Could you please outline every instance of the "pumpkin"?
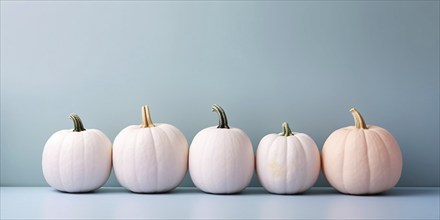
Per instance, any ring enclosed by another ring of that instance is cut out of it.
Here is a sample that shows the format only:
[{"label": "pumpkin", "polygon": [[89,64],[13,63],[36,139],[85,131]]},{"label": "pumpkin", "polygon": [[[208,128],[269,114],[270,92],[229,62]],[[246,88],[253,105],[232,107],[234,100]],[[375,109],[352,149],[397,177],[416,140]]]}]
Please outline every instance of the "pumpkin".
[{"label": "pumpkin", "polygon": [[351,111],[355,121],[355,126],[350,126],[339,129],[333,132],[327,139],[324,144],[322,151],[322,166],[324,175],[332,186],[340,192],[348,194],[374,194],[383,192],[395,186],[401,176],[402,166],[402,155],[398,144],[390,132],[380,127],[372,125],[367,126],[361,114],[353,107]]},{"label": "pumpkin", "polygon": [[73,120],[74,126],[74,130],[62,130],[55,133],[49,138],[44,147],[42,158],[42,168],[44,177],[49,185],[60,191],[76,193],[77,192],[87,192],[95,190],[101,187],[109,178],[112,166],[111,156],[112,150],[112,143],[104,133],[96,129],[85,129],[79,116],[75,114],[71,114],[69,118]]},{"label": "pumpkin", "polygon": [[142,106],[142,115],[143,121],[141,125],[132,125],[125,128],[116,136],[113,146],[113,163],[115,175],[120,184],[124,187],[133,192],[140,193],[158,193],[171,191],[181,183],[186,173],[188,165],[188,143],[185,137],[180,130],[172,125],[163,123],[154,123],[152,122],[148,106]]},{"label": "pumpkin", "polygon": [[194,138],[191,144],[189,156],[189,170],[191,178],[197,188],[207,193],[220,194],[226,194],[237,193],[243,190],[250,182],[253,175],[254,167],[254,155],[251,141],[247,135],[241,130],[237,128],[229,127],[226,115],[223,109],[217,105],[213,105],[211,110],[218,114],[219,120],[219,125],[206,128],[200,131]]},{"label": "pumpkin", "polygon": [[277,194],[292,194],[304,192],[312,187],[318,178],[320,170],[320,154],[317,145],[311,137],[303,133],[293,133],[290,128],[287,122],[282,123],[283,132],[279,134],[267,134],[260,142],[256,154],[256,167],[257,175],[263,187],[269,192]]}]

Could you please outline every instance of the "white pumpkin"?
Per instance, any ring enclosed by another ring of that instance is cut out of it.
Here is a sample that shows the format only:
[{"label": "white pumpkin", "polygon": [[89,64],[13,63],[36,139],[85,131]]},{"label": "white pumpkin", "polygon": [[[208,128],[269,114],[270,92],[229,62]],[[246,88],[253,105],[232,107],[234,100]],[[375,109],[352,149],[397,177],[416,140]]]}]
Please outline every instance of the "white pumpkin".
[{"label": "white pumpkin", "polygon": [[116,177],[120,184],[124,187],[133,192],[142,193],[157,193],[170,191],[179,185],[182,181],[186,173],[188,165],[188,142],[182,133],[175,127],[168,124],[152,123],[149,111],[148,106],[143,106],[143,122],[141,126],[137,125],[132,125],[127,127],[120,132],[114,140],[113,151],[113,164]]},{"label": "white pumpkin", "polygon": [[226,115],[223,109],[217,105],[213,105],[212,110],[218,113],[219,117],[219,125],[207,128],[200,131],[194,138],[191,144],[189,159],[189,171],[193,182],[199,189],[205,192],[217,194],[227,194],[241,192],[250,183],[254,170],[254,155],[251,141],[247,135],[241,130],[237,128],[230,128],[228,125]]},{"label": "white pumpkin", "polygon": [[42,168],[44,176],[48,184],[59,191],[68,192],[87,192],[95,190],[101,187],[109,178],[112,166],[111,155],[111,142],[104,133],[96,129],[85,129],[79,117],[75,114],[71,114],[70,117],[74,123],[74,130],[62,130],[55,133],[50,137],[44,147],[42,158]]},{"label": "white pumpkin", "polygon": [[315,183],[319,175],[320,169],[320,154],[317,145],[311,137],[303,133],[293,133],[285,121],[283,124],[283,132],[279,134],[270,134],[265,136],[260,142],[256,154],[256,168],[258,177],[263,187],[269,192],[279,194],[292,194],[304,192],[312,187]]}]

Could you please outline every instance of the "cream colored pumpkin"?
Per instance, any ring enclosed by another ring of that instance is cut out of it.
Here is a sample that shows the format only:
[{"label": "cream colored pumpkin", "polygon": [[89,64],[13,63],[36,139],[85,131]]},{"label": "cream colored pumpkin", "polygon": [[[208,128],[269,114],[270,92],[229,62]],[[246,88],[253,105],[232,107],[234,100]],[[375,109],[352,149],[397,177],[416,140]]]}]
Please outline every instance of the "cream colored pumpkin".
[{"label": "cream colored pumpkin", "polygon": [[324,175],[332,186],[342,193],[353,194],[372,194],[384,192],[396,185],[401,175],[402,167],[402,156],[399,145],[392,135],[386,130],[380,127],[372,125],[367,126],[359,112],[354,107],[351,111],[355,120],[355,126],[350,126],[336,130],[328,137],[324,144],[322,151],[322,166]]},{"label": "cream colored pumpkin", "polygon": [[279,194],[292,194],[304,192],[312,187],[318,178],[320,170],[320,154],[316,144],[312,138],[306,134],[302,133],[292,133],[286,121],[283,125],[283,132],[279,134],[270,134],[265,136],[260,142],[256,154],[256,171],[261,184],[268,192]]},{"label": "cream colored pumpkin", "polygon": [[147,106],[143,106],[143,123],[141,126],[137,125],[128,126],[119,133],[115,139],[113,146],[113,164],[116,177],[121,185],[133,192],[142,193],[157,193],[170,191],[179,185],[182,181],[186,173],[188,165],[188,142],[182,133],[175,127],[171,125],[158,123],[154,124],[151,121],[150,114]]},{"label": "cream colored pumpkin", "polygon": [[191,144],[189,158],[189,171],[193,182],[199,189],[205,192],[217,194],[227,194],[241,192],[250,183],[254,169],[254,155],[251,141],[247,135],[241,130],[237,128],[230,128],[228,125],[226,115],[221,107],[214,104],[212,110],[218,113],[219,117],[219,126],[209,127],[200,131],[194,138]]},{"label": "cream colored pumpkin", "polygon": [[71,114],[70,117],[74,123],[74,130],[62,130],[55,133],[50,137],[44,147],[42,158],[42,168],[44,177],[49,185],[58,190],[65,192],[87,192],[95,190],[104,185],[109,178],[112,166],[111,155],[112,143],[104,133],[96,129],[85,129],[79,117],[75,114]]}]

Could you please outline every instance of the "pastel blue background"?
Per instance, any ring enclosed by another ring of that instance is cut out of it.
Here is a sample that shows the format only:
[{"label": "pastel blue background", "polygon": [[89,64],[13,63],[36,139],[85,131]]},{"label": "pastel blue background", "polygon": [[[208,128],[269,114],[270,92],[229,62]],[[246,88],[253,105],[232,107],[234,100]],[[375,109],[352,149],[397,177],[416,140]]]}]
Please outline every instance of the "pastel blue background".
[{"label": "pastel blue background", "polygon": [[[225,1],[130,1],[61,1],[1,1],[1,186],[47,186],[41,171],[41,154],[46,140],[55,131],[72,127],[72,122],[66,117],[73,111],[82,117],[86,128],[98,128],[107,134],[111,140],[126,126],[141,123],[141,105],[150,104],[153,121],[170,123],[181,129],[190,143],[198,130],[217,124],[217,116],[210,111],[211,104],[218,103],[226,110],[231,126],[242,128],[251,138],[255,149],[263,135],[280,131],[282,121],[289,121],[293,130],[307,133],[313,137],[320,148],[329,134],[337,128],[353,124],[353,119],[348,110],[354,106],[359,109],[368,123],[381,126],[389,130],[400,143],[404,159],[403,175],[397,186],[439,186],[439,1],[241,1],[237,2]],[[113,174],[106,186],[118,186]],[[193,186],[188,174],[181,186]],[[322,175],[315,186],[328,186]],[[255,177],[250,186],[259,186]]]}]

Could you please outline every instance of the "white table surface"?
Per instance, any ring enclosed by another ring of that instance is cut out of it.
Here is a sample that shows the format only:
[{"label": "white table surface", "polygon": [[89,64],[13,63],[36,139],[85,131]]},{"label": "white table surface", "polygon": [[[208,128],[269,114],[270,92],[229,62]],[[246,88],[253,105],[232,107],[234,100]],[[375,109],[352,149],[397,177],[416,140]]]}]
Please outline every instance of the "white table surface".
[{"label": "white table surface", "polygon": [[1,187],[1,219],[93,219],[146,219],[150,218],[159,219],[186,219],[190,218],[207,219],[322,219],[330,218],[339,219],[439,219],[440,188],[436,187],[425,188],[395,188],[386,193],[373,196],[355,196],[339,194],[331,188],[314,188],[301,195],[279,195],[269,194],[261,188],[247,188],[244,192],[234,195],[215,195],[203,193],[195,188],[178,188],[167,194],[136,194],[119,187],[107,187],[99,189],[93,193],[81,194],[74,194],[62,193],[48,187]]}]

